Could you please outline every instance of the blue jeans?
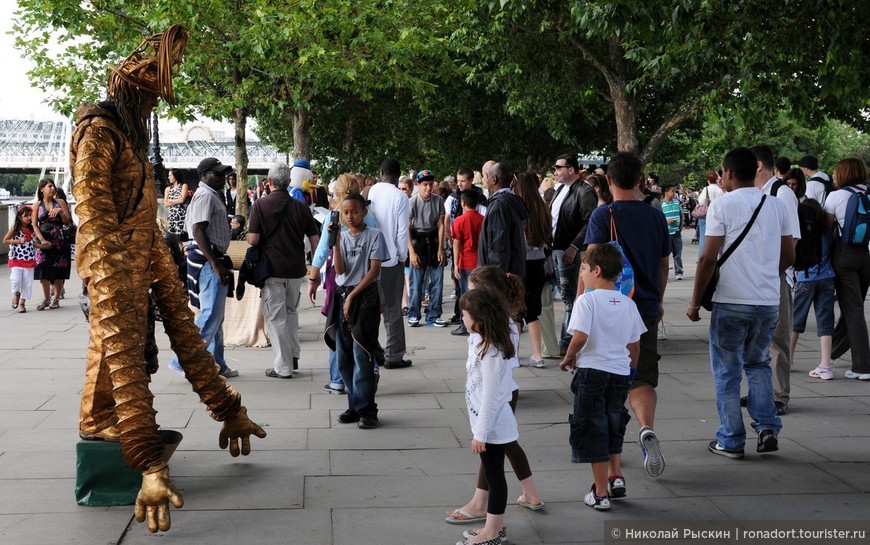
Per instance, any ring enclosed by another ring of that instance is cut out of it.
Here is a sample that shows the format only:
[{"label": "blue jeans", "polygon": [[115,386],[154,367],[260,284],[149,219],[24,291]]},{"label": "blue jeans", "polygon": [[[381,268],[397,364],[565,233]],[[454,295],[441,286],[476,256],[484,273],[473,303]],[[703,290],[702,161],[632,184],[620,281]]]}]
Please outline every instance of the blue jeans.
[{"label": "blue jeans", "polygon": [[740,450],[744,447],[746,435],[740,403],[740,387],[743,371],[746,375],[749,389],[747,410],[752,420],[752,427],[758,433],[769,429],[777,433],[782,429],[781,419],[776,415],[770,362],[769,347],[778,317],[778,306],[760,306],[714,303],[711,316],[710,337],[710,354],[720,425],[716,433],[717,442],[726,449]]},{"label": "blue jeans", "polygon": [[698,234],[698,256],[702,255],[705,240],[706,218],[698,218],[696,225],[696,230]]},{"label": "blue jeans", "polygon": [[[468,280],[472,270],[466,270],[460,269],[459,272],[458,285],[459,283],[459,293],[457,299],[458,302],[463,294],[469,291]],[[462,312],[460,309],[459,315],[461,318]]]},{"label": "blue jeans", "polygon": [[409,321],[421,319],[421,304],[423,292],[424,278],[428,270],[429,280],[426,290],[429,296],[429,301],[426,312],[426,323],[431,324],[441,317],[442,310],[441,303],[443,287],[443,267],[439,265],[419,268],[411,268],[409,291],[409,310],[408,315]]},{"label": "blue jeans", "polygon": [[[359,343],[354,340],[350,331],[346,330],[347,323],[342,311],[336,331],[336,345],[335,356],[338,364],[338,368],[347,393],[348,401],[348,408],[362,416],[377,416],[377,405],[374,400],[377,388],[376,376],[374,371],[376,364],[374,354],[369,354]],[[345,301],[342,297],[342,306]]]},{"label": "blue jeans", "polygon": [[677,233],[669,235],[671,253],[674,259],[675,275],[683,275],[683,266],[681,254],[683,246],[682,234],[679,230]]},{"label": "blue jeans", "polygon": [[572,262],[567,264],[563,263],[564,250],[553,250],[552,257],[559,284],[561,299],[564,305],[565,313],[562,322],[560,334],[560,348],[567,348],[570,342],[572,336],[567,333],[567,330],[573,306],[577,296],[578,283],[581,259],[581,252],[578,250]]},{"label": "blue jeans", "polygon": [[[215,363],[219,365],[221,374],[228,369],[224,355],[224,339],[223,326],[228,289],[229,285],[223,285],[210,263],[205,263],[202,267],[199,279],[199,290],[200,312],[196,319],[195,323],[200,330],[200,334],[207,347],[208,351],[214,356]],[[169,365],[176,369],[180,369],[178,358],[174,356]]]},{"label": "blue jeans", "polygon": [[330,387],[335,388],[344,388],[344,383],[339,371],[337,359],[335,351],[329,349],[329,377]]}]

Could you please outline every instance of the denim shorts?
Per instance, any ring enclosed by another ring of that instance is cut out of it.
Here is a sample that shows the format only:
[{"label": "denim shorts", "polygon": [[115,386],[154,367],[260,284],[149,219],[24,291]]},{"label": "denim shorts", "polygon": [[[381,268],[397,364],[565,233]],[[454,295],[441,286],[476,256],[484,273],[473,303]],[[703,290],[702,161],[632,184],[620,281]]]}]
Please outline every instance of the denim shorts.
[{"label": "denim shorts", "polygon": [[835,291],[834,278],[802,282],[796,282],[794,293],[793,308],[793,333],[804,333],[811,303],[814,307],[817,324],[817,336],[832,336],[834,327],[834,298]]},{"label": "denim shorts", "polygon": [[609,460],[611,455],[621,453],[627,422],[631,419],[625,406],[630,382],[629,377],[618,375],[592,368],[578,368],[572,381],[571,390],[575,393],[573,414],[569,415],[570,432],[569,441],[572,448],[572,462],[577,463],[605,462]]}]

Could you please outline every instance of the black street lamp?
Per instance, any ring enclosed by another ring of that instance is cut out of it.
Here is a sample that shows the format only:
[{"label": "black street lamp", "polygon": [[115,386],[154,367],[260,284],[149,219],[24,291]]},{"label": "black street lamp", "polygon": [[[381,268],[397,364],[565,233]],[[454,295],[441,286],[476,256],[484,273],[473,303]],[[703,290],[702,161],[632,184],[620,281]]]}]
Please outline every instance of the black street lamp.
[{"label": "black street lamp", "polygon": [[152,137],[150,153],[150,161],[153,167],[154,179],[157,192],[158,198],[163,195],[163,190],[168,180],[160,151],[160,146],[158,124],[158,117],[156,112],[152,112]]}]

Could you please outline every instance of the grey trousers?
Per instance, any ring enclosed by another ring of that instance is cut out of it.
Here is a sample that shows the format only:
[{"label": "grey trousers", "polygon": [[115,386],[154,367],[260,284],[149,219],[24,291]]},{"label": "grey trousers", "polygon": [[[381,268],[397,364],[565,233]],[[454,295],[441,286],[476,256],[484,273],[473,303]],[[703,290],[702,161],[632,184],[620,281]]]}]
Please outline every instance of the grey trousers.
[{"label": "grey trousers", "polygon": [[780,274],[780,299],[777,324],[771,342],[770,349],[772,376],[775,401],[788,404],[790,391],[790,375],[792,364],[790,353],[790,339],[793,322],[793,300],[792,291],[786,280],[786,274]]},{"label": "grey trousers", "polygon": [[403,360],[406,349],[405,333],[402,312],[402,299],[404,284],[404,264],[400,263],[394,266],[381,268],[379,287],[383,309],[383,321],[386,334],[386,344],[384,352],[386,362],[399,362]]}]

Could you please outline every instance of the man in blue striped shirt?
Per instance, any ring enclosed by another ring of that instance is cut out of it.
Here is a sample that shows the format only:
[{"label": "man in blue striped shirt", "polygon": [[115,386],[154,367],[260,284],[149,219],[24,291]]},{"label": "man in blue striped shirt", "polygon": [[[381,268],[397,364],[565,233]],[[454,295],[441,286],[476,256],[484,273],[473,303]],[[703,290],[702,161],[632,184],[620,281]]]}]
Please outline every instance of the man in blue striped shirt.
[{"label": "man in blue striped shirt", "polygon": [[682,251],[681,224],[682,211],[680,202],[675,196],[675,186],[670,184],[663,187],[663,194],[662,211],[665,216],[667,224],[671,250],[674,260],[675,274],[676,280],[683,280],[683,267],[681,255]]}]

